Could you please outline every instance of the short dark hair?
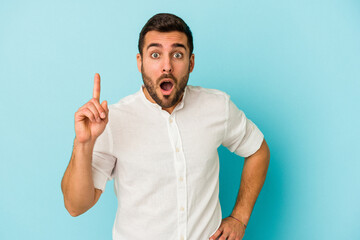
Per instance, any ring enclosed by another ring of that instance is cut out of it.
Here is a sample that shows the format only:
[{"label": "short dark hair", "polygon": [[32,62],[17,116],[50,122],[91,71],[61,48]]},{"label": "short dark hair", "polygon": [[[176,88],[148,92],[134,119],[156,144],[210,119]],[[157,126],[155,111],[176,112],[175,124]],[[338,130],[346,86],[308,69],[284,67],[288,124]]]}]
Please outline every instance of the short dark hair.
[{"label": "short dark hair", "polygon": [[192,55],[193,51],[193,40],[192,33],[190,29],[186,23],[179,17],[175,15],[167,13],[159,13],[150,18],[144,26],[141,31],[139,37],[138,48],[141,56],[143,52],[144,42],[144,41],[146,33],[150,31],[169,32],[174,31],[178,31],[186,34],[189,48],[190,50],[190,56]]}]

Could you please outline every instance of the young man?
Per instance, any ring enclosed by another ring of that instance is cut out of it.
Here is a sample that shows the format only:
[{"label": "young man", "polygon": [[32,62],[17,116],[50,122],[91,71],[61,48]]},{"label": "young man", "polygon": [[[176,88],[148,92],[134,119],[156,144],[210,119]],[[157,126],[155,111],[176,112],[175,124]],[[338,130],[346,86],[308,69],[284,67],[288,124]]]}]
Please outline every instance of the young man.
[{"label": "young man", "polygon": [[[75,113],[75,136],[73,154],[62,181],[65,206],[72,216],[77,216],[87,211],[97,202],[108,180],[114,179],[115,191],[119,203],[113,230],[113,239],[177,239],[181,240],[224,239],[242,239],[254,205],[265,179],[269,161],[269,150],[261,132],[230,100],[228,95],[220,91],[186,85],[194,66],[193,42],[191,31],[183,20],[172,14],[157,14],[148,21],[140,33],[137,61],[138,68],[142,75],[144,84],[138,92],[125,98],[108,108],[106,100],[100,104],[100,76],[95,74],[93,98]],[[217,148],[222,144],[232,151],[245,158],[240,189],[237,201],[231,216],[222,219],[219,197],[219,162]]]}]

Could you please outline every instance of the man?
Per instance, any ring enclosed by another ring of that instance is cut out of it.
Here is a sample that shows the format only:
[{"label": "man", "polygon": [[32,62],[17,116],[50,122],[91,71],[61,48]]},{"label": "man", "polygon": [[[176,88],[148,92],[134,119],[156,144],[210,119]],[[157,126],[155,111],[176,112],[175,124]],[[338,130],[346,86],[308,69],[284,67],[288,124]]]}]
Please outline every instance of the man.
[{"label": "man", "polygon": [[[186,85],[194,66],[193,41],[190,29],[182,19],[170,14],[157,14],[148,21],[140,33],[137,60],[138,68],[142,75],[144,84],[138,92],[125,98],[108,108],[106,100],[100,104],[100,76],[96,74],[94,80],[93,98],[75,113],[75,137],[72,157],[62,180],[62,188],[66,208],[72,216],[77,216],[85,212],[95,204],[104,190],[107,181],[114,178],[115,192],[118,199],[118,207],[113,230],[113,239],[176,239],[183,240],[222,239],[242,239],[254,205],[265,179],[269,161],[269,150],[261,132],[230,100],[228,95],[220,91]],[[219,198],[219,162],[217,149],[221,144],[245,158],[239,194],[232,215],[222,220]]]}]

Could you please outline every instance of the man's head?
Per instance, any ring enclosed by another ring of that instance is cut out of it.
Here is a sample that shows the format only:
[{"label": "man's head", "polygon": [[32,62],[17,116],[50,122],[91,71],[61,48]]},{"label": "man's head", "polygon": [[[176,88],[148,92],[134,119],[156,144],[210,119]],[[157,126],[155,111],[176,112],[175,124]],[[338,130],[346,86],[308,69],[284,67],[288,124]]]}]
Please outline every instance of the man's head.
[{"label": "man's head", "polygon": [[193,40],[192,33],[190,29],[186,23],[180,18],[175,15],[166,13],[161,13],[155,15],[149,19],[142,29],[139,36],[138,48],[141,55],[143,54],[144,41],[146,33],[150,32],[148,31],[169,32],[176,31],[181,32],[185,34],[187,38],[187,44],[190,50],[190,57],[193,52]]},{"label": "man's head", "polygon": [[138,68],[141,73],[145,87],[144,91],[145,95],[150,101],[155,102],[167,111],[172,112],[176,105],[181,99],[188,81],[189,75],[192,71],[194,66],[194,59],[192,37],[191,31],[184,21],[175,15],[169,14],[157,14],[150,19],[145,25],[140,33],[139,42],[139,54],[137,54],[137,60]]}]

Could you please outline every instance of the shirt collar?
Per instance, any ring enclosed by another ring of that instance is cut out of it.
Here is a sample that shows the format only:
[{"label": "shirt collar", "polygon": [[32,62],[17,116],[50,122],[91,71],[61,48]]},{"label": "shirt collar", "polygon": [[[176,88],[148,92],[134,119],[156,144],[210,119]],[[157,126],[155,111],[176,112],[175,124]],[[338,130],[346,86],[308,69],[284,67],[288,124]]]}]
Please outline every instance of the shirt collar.
[{"label": "shirt collar", "polygon": [[[145,102],[153,107],[158,108],[156,109],[162,110],[161,105],[160,107],[157,103],[153,103],[148,100],[145,95],[143,91],[143,87],[144,89],[145,87],[143,84],[140,88],[140,93],[141,97]],[[173,112],[177,111],[183,108],[185,100],[188,87],[187,85],[184,90],[183,96],[180,102],[178,103]]]}]

